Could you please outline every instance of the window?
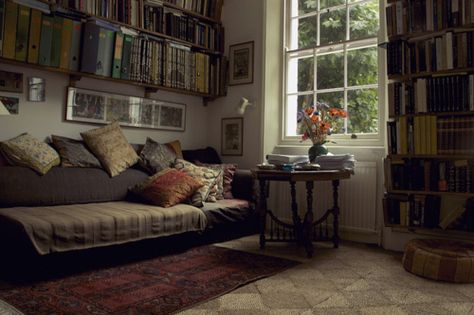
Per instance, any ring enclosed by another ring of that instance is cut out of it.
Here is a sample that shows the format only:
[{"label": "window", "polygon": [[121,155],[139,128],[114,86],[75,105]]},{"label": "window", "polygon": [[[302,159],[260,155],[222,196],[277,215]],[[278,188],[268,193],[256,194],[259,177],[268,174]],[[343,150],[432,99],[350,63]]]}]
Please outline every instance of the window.
[{"label": "window", "polygon": [[285,138],[290,139],[297,136],[297,113],[302,107],[318,102],[323,102],[333,107],[343,108],[348,111],[348,118],[342,120],[339,132],[343,135],[360,135],[377,136],[379,128],[378,73],[378,54],[377,39],[379,27],[379,0],[287,0],[287,21],[285,38],[286,42],[286,85],[285,97],[286,101],[285,112]]}]

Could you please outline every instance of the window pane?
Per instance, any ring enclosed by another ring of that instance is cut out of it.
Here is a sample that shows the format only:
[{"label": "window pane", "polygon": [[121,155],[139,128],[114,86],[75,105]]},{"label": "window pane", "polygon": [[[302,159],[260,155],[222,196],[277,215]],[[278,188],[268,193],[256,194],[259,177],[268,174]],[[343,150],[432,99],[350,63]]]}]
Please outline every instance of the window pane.
[{"label": "window pane", "polygon": [[298,15],[302,15],[317,10],[317,0],[298,0],[298,10],[297,8]]},{"label": "window pane", "polygon": [[344,0],[321,0],[321,9],[322,9],[326,8],[343,4],[345,4],[346,1]]},{"label": "window pane", "polygon": [[348,86],[352,86],[372,84],[376,84],[378,81],[378,64],[377,55],[378,55],[376,46],[370,48],[366,48],[348,51],[347,57],[348,67]]},{"label": "window pane", "polygon": [[[344,108],[344,93],[345,92],[341,91],[340,92],[318,93],[317,96],[317,101],[321,103],[326,103],[331,108]],[[334,120],[331,124],[331,128],[332,128],[334,133],[344,133],[344,119],[336,119],[338,120]]]},{"label": "window pane", "polygon": [[345,8],[323,13],[320,16],[321,22],[320,45],[338,42],[342,41],[346,39],[346,9]]},{"label": "window pane", "polygon": [[298,135],[297,116],[297,112],[301,110],[302,108],[313,104],[313,94],[306,95],[292,95],[288,96],[287,104],[286,127],[286,136],[293,136]]},{"label": "window pane", "polygon": [[378,31],[379,25],[379,13],[378,0],[368,2],[352,6],[351,5],[350,12],[350,38],[351,40],[364,38],[376,36]]},{"label": "window pane", "polygon": [[362,90],[358,90],[348,91],[348,133],[376,133],[378,130],[378,100],[377,89],[366,89]]},{"label": "window pane", "polygon": [[309,94],[311,95],[298,95],[297,100],[297,111],[299,111],[302,109],[311,105],[313,105],[313,94]]},{"label": "window pane", "polygon": [[322,55],[317,57],[317,89],[320,90],[322,89],[339,88],[344,86],[344,53],[334,53],[332,54]]},{"label": "window pane", "polygon": [[288,67],[288,80],[287,84],[289,93],[303,92],[308,91],[313,91],[314,81],[314,60],[313,56],[308,57],[291,59],[290,59]]},{"label": "window pane", "polygon": [[299,19],[296,19],[296,25],[298,32],[298,48],[304,48],[313,47],[317,45],[317,16],[311,16],[303,18]]}]

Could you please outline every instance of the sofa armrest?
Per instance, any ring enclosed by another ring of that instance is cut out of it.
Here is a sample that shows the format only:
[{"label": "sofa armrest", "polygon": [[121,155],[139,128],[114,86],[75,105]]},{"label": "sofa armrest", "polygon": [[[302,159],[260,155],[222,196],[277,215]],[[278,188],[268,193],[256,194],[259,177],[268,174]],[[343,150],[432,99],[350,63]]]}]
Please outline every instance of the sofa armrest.
[{"label": "sofa armrest", "polygon": [[250,170],[243,170],[237,169],[234,175],[232,185],[232,193],[235,199],[240,199],[247,200],[251,202],[255,202],[254,186],[254,182],[255,182]]}]

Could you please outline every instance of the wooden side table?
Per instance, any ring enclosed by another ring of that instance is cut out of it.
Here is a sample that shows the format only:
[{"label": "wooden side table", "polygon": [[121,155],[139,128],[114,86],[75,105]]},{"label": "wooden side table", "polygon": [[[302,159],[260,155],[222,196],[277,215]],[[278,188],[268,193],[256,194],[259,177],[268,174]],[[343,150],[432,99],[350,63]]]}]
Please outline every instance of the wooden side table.
[{"label": "wooden side table", "polygon": [[[329,215],[333,214],[333,234],[332,238],[321,240],[332,240],[335,248],[337,248],[339,243],[339,216],[338,191],[339,181],[350,178],[352,171],[348,170],[295,171],[267,170],[254,169],[252,172],[253,176],[259,181],[260,194],[258,203],[260,239],[260,246],[263,250],[267,241],[294,241],[301,245],[305,246],[308,257],[312,257],[314,250],[312,241],[317,239],[312,238],[313,232],[313,227],[317,226],[326,221]],[[271,210],[267,209],[268,185],[269,181],[287,181],[290,185],[292,218],[293,224],[289,224],[282,221],[275,216]],[[318,219],[314,221],[313,208],[313,189],[315,181],[332,181],[333,195],[333,206],[329,209]],[[302,221],[298,213],[298,206],[296,200],[296,182],[306,182],[307,205],[306,212]],[[272,225],[269,238],[266,237],[266,222],[267,214],[270,216]],[[288,236],[280,237],[280,226],[284,231],[288,230]],[[278,227],[278,235],[274,238],[273,223]]]}]

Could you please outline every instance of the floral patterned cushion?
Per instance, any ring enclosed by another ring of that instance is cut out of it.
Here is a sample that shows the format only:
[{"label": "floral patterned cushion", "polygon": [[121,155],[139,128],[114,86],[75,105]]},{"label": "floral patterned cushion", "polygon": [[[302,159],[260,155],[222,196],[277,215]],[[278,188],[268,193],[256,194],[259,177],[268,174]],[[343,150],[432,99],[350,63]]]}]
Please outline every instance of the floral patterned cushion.
[{"label": "floral patterned cushion", "polygon": [[159,206],[167,208],[182,202],[190,198],[202,185],[202,183],[185,173],[175,169],[167,168],[150,177],[142,183],[133,188],[132,192],[152,203]]},{"label": "floral patterned cushion", "polygon": [[204,163],[196,162],[197,165],[206,167],[221,171],[221,175],[218,181],[218,189],[217,198],[218,200],[223,199],[233,199],[232,190],[232,184],[234,175],[237,168],[237,164],[208,164]]},{"label": "floral patterned cushion", "polygon": [[68,138],[54,135],[52,135],[51,138],[53,147],[57,150],[61,158],[61,167],[86,167],[101,168],[101,165],[99,161],[86,147],[83,141]]},{"label": "floral patterned cushion", "polygon": [[192,205],[199,207],[202,207],[204,201],[214,202],[216,201],[215,197],[208,198],[210,193],[212,189],[216,184],[217,178],[219,177],[220,171],[216,171],[209,168],[198,166],[184,160],[180,159],[176,159],[174,166],[176,169],[181,170],[203,183],[203,186],[197,190],[195,194],[192,197]]},{"label": "floral patterned cushion", "polygon": [[27,133],[25,133],[14,138],[4,142],[1,145],[4,155],[12,164],[22,166],[28,167],[43,175],[47,173],[53,166],[57,166],[60,162],[60,158],[57,152],[47,144],[33,137]]},{"label": "floral patterned cushion", "polygon": [[136,163],[139,158],[132,146],[128,142],[122,132],[118,123],[114,122],[112,124],[85,132],[80,134],[89,148],[99,160],[104,168],[112,178]]},{"label": "floral patterned cushion", "polygon": [[177,157],[174,151],[164,144],[161,144],[150,138],[147,138],[146,143],[140,153],[140,158],[139,162],[140,166],[147,170],[149,173],[154,174],[166,168],[170,167],[176,158]]},{"label": "floral patterned cushion", "polygon": [[179,140],[175,140],[167,143],[166,144],[169,148],[173,150],[177,158],[183,159],[182,149],[181,148],[181,144]]}]

